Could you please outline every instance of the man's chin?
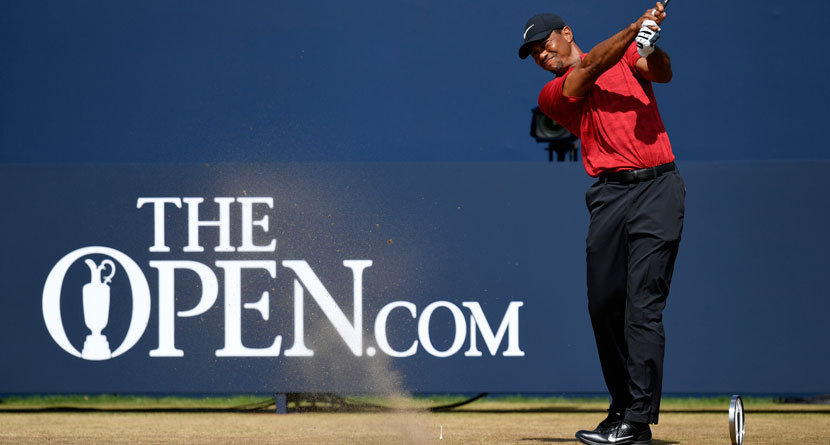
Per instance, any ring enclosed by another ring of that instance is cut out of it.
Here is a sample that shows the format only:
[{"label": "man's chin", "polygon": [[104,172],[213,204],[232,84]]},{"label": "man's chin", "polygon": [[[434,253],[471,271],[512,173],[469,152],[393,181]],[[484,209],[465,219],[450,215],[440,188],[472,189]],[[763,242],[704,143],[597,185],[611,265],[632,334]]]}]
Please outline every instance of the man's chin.
[{"label": "man's chin", "polygon": [[546,65],[545,68],[548,71],[556,75],[557,76],[563,75],[568,70],[560,63],[553,63],[555,64]]}]

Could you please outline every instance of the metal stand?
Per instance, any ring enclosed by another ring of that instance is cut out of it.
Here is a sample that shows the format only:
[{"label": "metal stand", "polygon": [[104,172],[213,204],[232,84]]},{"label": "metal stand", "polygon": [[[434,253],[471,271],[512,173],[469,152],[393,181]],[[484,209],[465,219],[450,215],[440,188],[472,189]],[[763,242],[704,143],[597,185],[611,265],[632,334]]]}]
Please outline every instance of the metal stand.
[{"label": "metal stand", "polygon": [[276,393],[275,396],[276,414],[288,414],[287,407],[287,393]]},{"label": "metal stand", "polygon": [[573,138],[555,141],[551,141],[546,149],[549,155],[549,162],[553,162],[554,156],[555,152],[556,154],[557,161],[562,162],[566,160],[566,155],[568,161],[573,162],[577,161],[578,157],[577,152],[577,140],[574,136]]}]

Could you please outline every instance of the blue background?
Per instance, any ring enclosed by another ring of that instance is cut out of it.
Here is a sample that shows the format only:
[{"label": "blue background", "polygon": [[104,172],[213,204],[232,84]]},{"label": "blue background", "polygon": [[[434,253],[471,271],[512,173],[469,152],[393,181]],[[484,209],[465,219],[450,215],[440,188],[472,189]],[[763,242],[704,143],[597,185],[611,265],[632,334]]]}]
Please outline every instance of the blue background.
[{"label": "blue background", "polygon": [[[652,5],[647,1],[525,1],[517,3],[487,0],[473,2],[419,1],[149,1],[45,1],[0,2],[0,162],[81,161],[143,162],[446,161],[543,161],[546,153],[528,135],[531,110],[539,91],[552,76],[516,55],[526,19],[554,8],[574,29],[578,44],[585,51],[630,23]],[[672,55],[675,80],[655,89],[660,109],[679,160],[830,159],[824,144],[824,119],[830,96],[826,61],[815,52],[830,45],[825,24],[830,8],[826,1],[810,0],[792,4],[770,0],[734,2],[679,0],[671,4],[660,45]]]},{"label": "blue background", "polygon": [[[320,389],[326,384],[298,371],[275,380],[271,361],[255,368],[251,386],[232,386],[226,375],[249,365],[234,363],[210,374],[213,343],[188,345],[198,359],[183,369],[161,365],[145,375],[130,369],[146,365],[156,314],[141,342],[129,353],[98,368],[64,353],[45,335],[39,305],[44,276],[57,259],[77,247],[98,244],[147,251],[150,221],[134,222],[136,196],[238,196],[242,188],[277,199],[278,210],[307,203],[284,216],[295,223],[279,232],[282,253],[308,259],[314,269],[347,280],[340,261],[353,253],[377,259],[366,275],[366,289],[400,289],[390,300],[415,291],[418,301],[479,299],[501,301],[517,293],[543,305],[535,312],[528,302],[521,315],[548,336],[528,346],[529,367],[487,358],[487,374],[447,361],[403,363],[406,387],[415,390],[601,391],[603,387],[584,303],[584,235],[588,220],[581,197],[590,182],[579,163],[546,165],[547,153],[528,134],[532,106],[550,75],[516,54],[527,17],[553,8],[569,22],[583,51],[634,21],[650,3],[592,1],[552,2],[326,1],[144,1],[0,1],[0,196],[8,209],[0,220],[4,243],[0,273],[2,355],[18,361],[3,367],[0,392],[175,390],[183,383],[198,382],[191,390],[268,391],[275,389]],[[684,237],[666,317],[670,346],[666,360],[667,392],[828,392],[828,338],[826,268],[828,204],[823,188],[830,160],[823,133],[830,88],[824,78],[828,63],[815,52],[830,43],[825,24],[830,4],[816,0],[789,5],[780,1],[724,2],[679,0],[671,4],[660,45],[671,54],[675,76],[671,84],[655,86],[662,116],[689,189]],[[189,163],[282,163],[231,167],[209,174]],[[379,283],[415,262],[422,278]],[[338,198],[344,226],[330,230],[331,196]],[[138,231],[135,240],[123,241],[125,226]],[[393,230],[369,233],[377,220]],[[101,163],[143,163],[164,165],[118,166]],[[463,264],[461,277],[447,269]],[[80,380],[64,380],[64,368]],[[180,327],[199,334],[198,325]],[[90,225],[103,215],[112,220]],[[516,381],[527,386],[497,386]]]}]

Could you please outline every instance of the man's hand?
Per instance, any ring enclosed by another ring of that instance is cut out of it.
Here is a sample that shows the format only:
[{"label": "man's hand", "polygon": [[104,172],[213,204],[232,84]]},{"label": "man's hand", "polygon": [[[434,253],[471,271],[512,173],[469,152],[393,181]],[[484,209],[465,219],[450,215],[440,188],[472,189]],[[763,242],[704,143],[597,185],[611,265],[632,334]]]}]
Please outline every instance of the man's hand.
[{"label": "man's hand", "polygon": [[661,29],[659,25],[665,19],[666,15],[665,8],[662,2],[658,1],[653,9],[647,11],[632,25],[637,26],[638,32],[635,42],[637,43],[638,51],[641,57],[648,57],[654,50],[656,42],[659,38]]},{"label": "man's hand", "polygon": [[[655,25],[646,28],[655,32],[659,30],[659,25],[666,16],[665,9],[661,2],[657,2],[654,8],[648,10],[636,21],[606,40],[601,42],[589,51],[580,62],[576,64],[567,76],[564,82],[562,91],[565,96],[582,97],[588,93],[601,74],[620,61],[633,40],[637,37],[646,20],[651,20]],[[655,59],[655,72],[668,73],[667,77],[655,75],[651,77],[651,62],[642,69],[638,68],[641,72],[646,71],[644,78],[654,81],[663,81],[667,82],[671,75],[670,65],[659,63]],[[642,58],[640,60],[645,62],[650,59]],[[664,54],[661,50],[657,52]]]},{"label": "man's hand", "polygon": [[656,23],[650,27],[655,31],[659,30],[659,25],[666,19],[666,12],[663,3],[658,1],[653,9],[648,10],[631,26],[637,30],[642,29],[644,22],[649,20]]},{"label": "man's hand", "polygon": [[660,35],[660,25],[667,16],[662,2],[657,2],[654,8],[645,12],[641,18],[635,23],[639,25],[639,31],[635,38],[638,48],[638,52],[641,57],[636,63],[636,67],[640,75],[651,82],[668,83],[673,77],[670,58],[666,52],[656,48],[655,44]]},{"label": "man's hand", "polygon": [[[646,58],[654,51],[656,43],[660,36],[660,29],[655,21],[651,20],[645,20],[635,40],[637,44],[639,56]],[[652,28],[654,27],[658,28],[655,30]]]}]

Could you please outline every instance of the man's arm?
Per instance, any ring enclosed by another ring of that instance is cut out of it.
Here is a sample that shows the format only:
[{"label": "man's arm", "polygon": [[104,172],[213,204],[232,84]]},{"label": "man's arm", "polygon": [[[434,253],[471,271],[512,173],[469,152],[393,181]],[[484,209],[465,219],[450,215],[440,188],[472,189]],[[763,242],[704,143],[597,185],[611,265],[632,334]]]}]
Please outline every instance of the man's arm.
[{"label": "man's arm", "polygon": [[[589,51],[581,62],[577,64],[565,80],[563,87],[563,94],[567,96],[580,97],[585,96],[601,74],[602,74],[621,60],[627,49],[637,35],[645,20],[653,20],[659,25],[665,17],[665,11],[662,3],[658,1],[653,9],[650,9],[635,22],[606,40],[597,45]],[[652,28],[656,31],[659,28]]]},{"label": "man's arm", "polygon": [[654,52],[645,58],[641,58],[636,61],[635,66],[642,77],[652,82],[663,83],[667,83],[671,80],[673,75],[671,67],[671,63],[669,55],[659,47],[655,47]]}]

